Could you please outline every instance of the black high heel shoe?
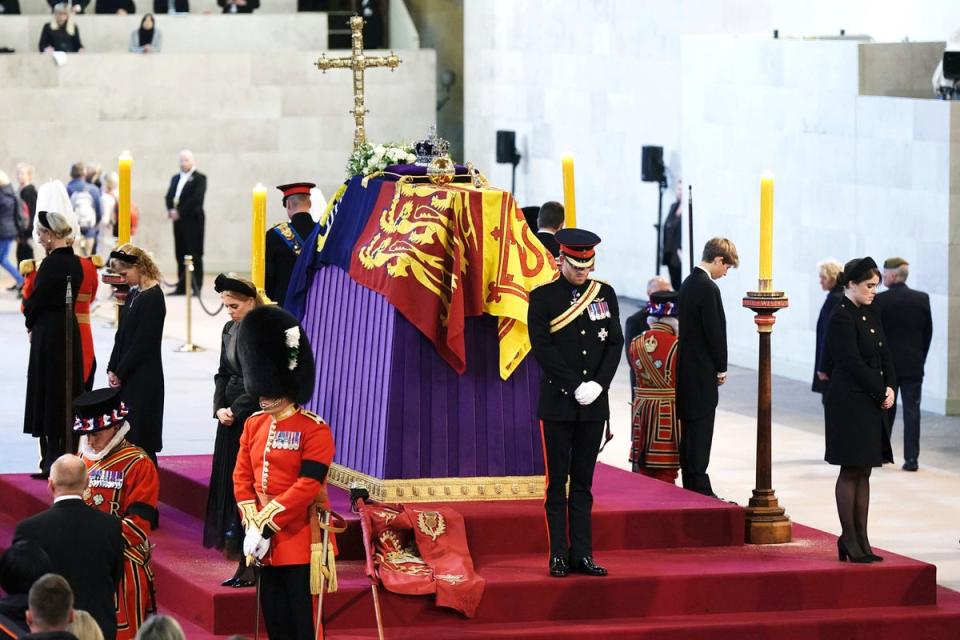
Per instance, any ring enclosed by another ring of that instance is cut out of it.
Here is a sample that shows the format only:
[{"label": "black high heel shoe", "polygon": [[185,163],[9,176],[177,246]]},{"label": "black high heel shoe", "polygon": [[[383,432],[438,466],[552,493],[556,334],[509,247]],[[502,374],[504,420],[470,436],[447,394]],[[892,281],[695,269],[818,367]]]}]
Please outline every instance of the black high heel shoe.
[{"label": "black high heel shoe", "polygon": [[869,563],[873,562],[868,555],[856,556],[850,553],[847,548],[842,539],[838,538],[837,543],[839,561],[846,561],[848,560],[853,563]]}]

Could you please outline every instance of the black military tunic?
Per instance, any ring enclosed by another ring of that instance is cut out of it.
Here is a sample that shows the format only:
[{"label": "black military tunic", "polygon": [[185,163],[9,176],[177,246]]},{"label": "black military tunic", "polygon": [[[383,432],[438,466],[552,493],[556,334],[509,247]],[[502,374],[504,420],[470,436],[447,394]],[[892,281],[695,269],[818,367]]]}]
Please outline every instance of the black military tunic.
[{"label": "black military tunic", "polygon": [[293,268],[306,240],[313,231],[316,223],[308,212],[293,214],[289,221],[277,224],[266,232],[265,263],[265,291],[268,297],[282,306]]},{"label": "black military tunic", "polygon": [[[611,285],[590,279],[576,287],[562,276],[555,281],[535,289],[530,296],[528,324],[533,354],[542,369],[539,405],[547,467],[547,494],[545,503],[552,556],[569,556],[574,563],[593,554],[590,515],[592,504],[592,479],[604,423],[609,417],[608,390],[622,356],[623,340],[616,295]],[[581,406],[574,397],[577,386],[586,381],[598,382],[604,389],[592,404]],[[569,475],[571,492],[567,500],[565,487]],[[569,545],[567,538],[569,512]]]}]

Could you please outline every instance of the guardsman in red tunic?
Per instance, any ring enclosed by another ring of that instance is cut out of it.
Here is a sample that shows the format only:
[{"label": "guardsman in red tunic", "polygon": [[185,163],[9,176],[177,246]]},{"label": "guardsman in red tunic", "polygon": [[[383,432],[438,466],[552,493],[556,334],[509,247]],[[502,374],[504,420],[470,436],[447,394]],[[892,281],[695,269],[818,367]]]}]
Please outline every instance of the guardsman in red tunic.
[{"label": "guardsman in red tunic", "polygon": [[261,561],[261,604],[270,640],[314,638],[313,599],[310,588],[318,583],[321,568],[319,511],[329,511],[325,477],[336,453],[331,428],[318,416],[298,406],[311,397],[314,383],[314,362],[309,342],[293,316],[279,307],[271,305],[256,308],[247,314],[240,326],[238,338],[238,352],[247,393],[257,397],[262,411],[253,414],[245,423],[233,477],[235,494],[246,534],[242,552]]},{"label": "guardsman in red tunic", "polygon": [[149,615],[156,611],[149,535],[157,523],[159,485],[156,467],[144,451],[124,440],[129,427],[125,420],[127,409],[120,399],[120,388],[106,388],[85,393],[75,400],[75,431],[84,435],[80,438],[80,455],[88,469],[89,485],[83,496],[86,503],[121,520],[124,543],[124,569],[117,588],[117,640],[134,639],[139,628]]},{"label": "guardsman in red tunic", "polygon": [[93,388],[96,361],[90,319],[90,310],[91,302],[95,299],[98,288],[98,275],[97,270],[103,266],[103,257],[96,255],[88,257],[81,257],[80,261],[84,274],[83,280],[76,295],[75,314],[79,325],[83,358],[84,389],[88,391]]},{"label": "guardsman in red tunic", "polygon": [[630,455],[633,471],[674,484],[678,474],[680,463],[679,453],[680,427],[676,412],[676,363],[678,346],[677,293],[672,291],[652,293],[646,309],[650,328],[634,338],[629,347],[629,362],[635,374],[636,386],[633,391],[632,416],[632,442]]}]

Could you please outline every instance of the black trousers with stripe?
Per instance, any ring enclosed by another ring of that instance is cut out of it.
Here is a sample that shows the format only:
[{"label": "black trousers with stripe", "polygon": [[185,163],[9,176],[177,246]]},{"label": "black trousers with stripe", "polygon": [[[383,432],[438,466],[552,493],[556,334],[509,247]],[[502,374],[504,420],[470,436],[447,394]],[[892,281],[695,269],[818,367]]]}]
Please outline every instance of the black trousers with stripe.
[{"label": "black trousers with stripe", "polygon": [[265,566],[260,569],[260,594],[264,620],[268,637],[272,640],[308,640],[314,638],[314,620],[313,597],[310,593],[310,564],[297,565]]},{"label": "black trousers with stripe", "polygon": [[[603,432],[604,422],[546,421],[542,422],[543,443],[547,470],[545,507],[551,556],[568,556],[574,564],[582,558],[592,556],[592,530],[591,517],[593,501],[592,486],[594,470]],[[569,497],[565,494],[568,477],[570,481]]]}]

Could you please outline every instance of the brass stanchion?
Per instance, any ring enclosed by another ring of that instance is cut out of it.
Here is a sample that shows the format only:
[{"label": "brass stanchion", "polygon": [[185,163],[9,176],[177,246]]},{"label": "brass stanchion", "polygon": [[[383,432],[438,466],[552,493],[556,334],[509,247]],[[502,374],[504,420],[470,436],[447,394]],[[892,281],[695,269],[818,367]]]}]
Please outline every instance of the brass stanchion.
[{"label": "brass stanchion", "polygon": [[193,344],[192,339],[192,297],[194,281],[194,268],[192,255],[186,255],[184,258],[184,278],[186,279],[185,292],[186,320],[186,343],[175,350],[179,352],[196,352],[203,351],[203,348]]},{"label": "brass stanchion", "polygon": [[784,509],[779,504],[772,485],[772,441],[771,434],[772,408],[771,339],[776,310],[788,307],[788,300],[783,292],[772,291],[772,281],[761,280],[760,291],[748,292],[743,301],[743,306],[754,311],[759,338],[757,438],[756,465],[756,487],[746,509],[745,523],[746,527],[745,542],[756,544],[773,544],[790,542],[792,538],[792,524]]},{"label": "brass stanchion", "polygon": [[65,291],[65,355],[66,365],[64,375],[65,401],[65,427],[63,453],[76,453],[71,449],[73,438],[73,390],[74,360],[73,353],[74,335],[73,331],[74,319],[72,276],[67,276]]}]

